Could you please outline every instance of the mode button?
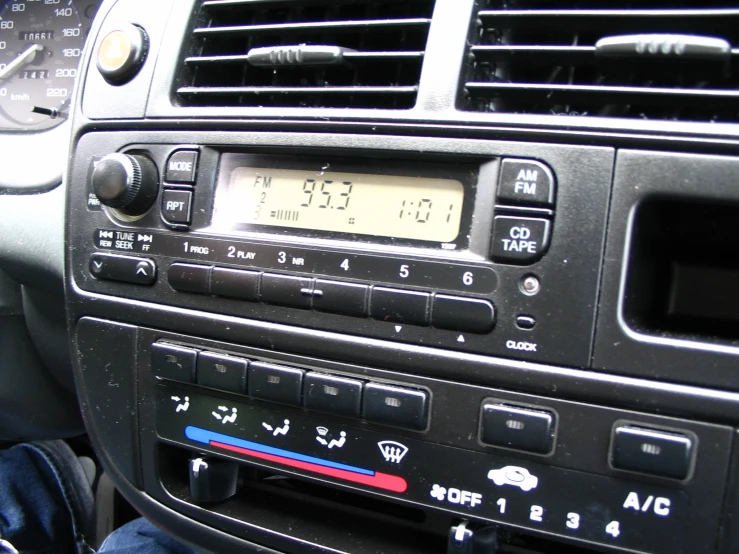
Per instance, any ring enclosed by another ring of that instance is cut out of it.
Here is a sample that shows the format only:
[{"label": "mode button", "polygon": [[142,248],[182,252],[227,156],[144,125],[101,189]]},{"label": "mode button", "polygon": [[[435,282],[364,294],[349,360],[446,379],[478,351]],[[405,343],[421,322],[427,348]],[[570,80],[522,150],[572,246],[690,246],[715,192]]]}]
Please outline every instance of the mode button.
[{"label": "mode button", "polygon": [[165,177],[165,181],[172,183],[176,183],[191,184],[195,183],[196,177],[196,168],[198,155],[198,151],[186,150],[179,150],[170,155],[166,165]]}]

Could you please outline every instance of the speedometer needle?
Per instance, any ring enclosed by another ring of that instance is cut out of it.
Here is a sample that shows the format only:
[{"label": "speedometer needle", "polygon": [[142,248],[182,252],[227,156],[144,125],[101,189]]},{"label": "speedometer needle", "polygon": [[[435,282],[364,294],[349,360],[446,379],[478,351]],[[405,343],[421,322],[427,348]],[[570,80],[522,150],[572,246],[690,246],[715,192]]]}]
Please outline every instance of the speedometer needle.
[{"label": "speedometer needle", "polygon": [[43,51],[44,47],[38,44],[33,44],[19,55],[3,69],[0,72],[0,81],[6,80],[22,67],[27,64],[33,61],[39,52]]}]

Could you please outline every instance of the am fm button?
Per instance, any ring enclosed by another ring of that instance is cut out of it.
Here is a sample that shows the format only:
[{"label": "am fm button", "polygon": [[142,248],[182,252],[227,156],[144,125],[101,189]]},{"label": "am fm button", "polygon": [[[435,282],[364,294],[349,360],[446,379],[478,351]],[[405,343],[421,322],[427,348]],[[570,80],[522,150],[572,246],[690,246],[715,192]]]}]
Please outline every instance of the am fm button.
[{"label": "am fm button", "polygon": [[555,178],[551,169],[543,163],[534,160],[506,159],[502,161],[497,196],[499,203],[506,203],[550,207],[554,206],[555,188]]}]

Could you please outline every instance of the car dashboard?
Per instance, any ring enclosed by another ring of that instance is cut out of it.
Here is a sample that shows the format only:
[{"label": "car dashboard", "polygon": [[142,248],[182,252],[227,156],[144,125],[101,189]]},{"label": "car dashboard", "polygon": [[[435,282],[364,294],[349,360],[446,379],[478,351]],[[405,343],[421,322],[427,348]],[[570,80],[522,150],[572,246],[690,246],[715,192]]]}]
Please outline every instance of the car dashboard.
[{"label": "car dashboard", "polygon": [[486,554],[603,553],[726,554],[739,549],[736,520],[739,406],[739,331],[737,190],[739,5],[728,1],[562,2],[543,0],[101,0],[9,0],[0,11],[0,337],[6,355],[0,373],[9,386],[0,396],[1,440],[88,435],[107,474],[134,509],[198,551]]}]

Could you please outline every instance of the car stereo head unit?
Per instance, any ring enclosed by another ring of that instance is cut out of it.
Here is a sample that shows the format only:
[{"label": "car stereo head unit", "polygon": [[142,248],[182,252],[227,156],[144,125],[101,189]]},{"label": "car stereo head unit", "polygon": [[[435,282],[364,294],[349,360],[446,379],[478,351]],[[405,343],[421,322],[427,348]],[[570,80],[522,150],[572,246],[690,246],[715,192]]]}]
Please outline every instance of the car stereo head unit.
[{"label": "car stereo head unit", "polygon": [[[223,314],[415,344],[583,367],[589,360],[599,262],[605,224],[608,173],[580,165],[576,156],[521,157],[517,154],[473,152],[463,155],[406,153],[404,157],[376,150],[334,151],[328,156],[306,151],[200,143],[119,143],[120,135],[110,135],[110,141],[84,136],[77,148],[87,161],[88,195],[80,206],[88,215],[78,244],[88,244],[87,257],[78,268],[77,283],[88,290]],[[568,184],[585,179],[590,183],[591,210],[576,209],[578,192]]]}]

